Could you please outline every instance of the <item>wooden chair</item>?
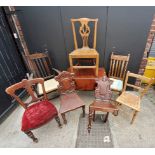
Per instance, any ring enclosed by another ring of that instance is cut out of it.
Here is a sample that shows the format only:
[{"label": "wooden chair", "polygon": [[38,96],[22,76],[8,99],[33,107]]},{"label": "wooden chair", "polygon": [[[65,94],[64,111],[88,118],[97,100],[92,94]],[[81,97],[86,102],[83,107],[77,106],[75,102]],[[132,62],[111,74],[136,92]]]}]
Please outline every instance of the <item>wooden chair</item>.
[{"label": "wooden chair", "polygon": [[[73,33],[74,41],[75,50],[70,53],[69,56],[69,60],[70,64],[71,72],[73,72],[73,69],[92,68],[94,68],[96,76],[98,75],[99,59],[99,55],[97,51],[96,50],[96,43],[97,25],[98,19],[82,18],[78,18],[80,19],[71,19]],[[84,59],[93,59],[93,64],[88,66],[82,66],[78,64],[77,65],[73,65],[73,59],[79,59],[77,60]],[[88,43],[89,36],[90,34],[90,28],[88,24],[91,22],[95,23],[94,24],[94,35],[93,48],[89,48]],[[77,22],[79,22],[81,24],[79,30],[80,35],[82,39],[83,44],[82,48],[79,48],[77,42],[77,36],[75,26],[76,21]]]},{"label": "wooden chair", "polygon": [[126,55],[128,56],[119,55],[115,55],[112,51],[110,63],[110,68],[108,76],[109,76],[109,77],[113,82],[111,86],[111,89],[116,91],[121,92],[123,88],[124,79],[125,77],[128,64],[130,58],[130,54]]},{"label": "wooden chair", "polygon": [[75,89],[75,82],[73,80],[74,77],[73,74],[66,71],[61,72],[58,76],[55,77],[55,78],[59,83],[58,89],[60,93],[60,99],[61,103],[59,112],[60,112],[64,122],[65,125],[67,122],[65,115],[65,113],[67,113],[68,112],[82,107],[83,113],[83,118],[85,115],[85,105],[78,95],[76,94]]},{"label": "wooden chair", "polygon": [[115,116],[118,115],[118,110],[116,106],[117,102],[113,100],[111,100],[112,95],[112,91],[110,90],[110,86],[112,83],[111,79],[110,81],[105,75],[102,79],[96,80],[97,84],[97,86],[95,90],[95,102],[94,100],[92,104],[90,104],[89,109],[89,114],[88,121],[89,119],[88,126],[88,132],[90,133],[91,128],[91,124],[92,120],[95,121],[95,113],[96,111],[105,112],[107,113],[104,120],[104,124],[106,122],[108,118],[109,112],[113,113]]},{"label": "wooden chair", "polygon": [[[131,124],[133,123],[137,114],[140,110],[140,105],[142,98],[147,91],[151,85],[153,81],[153,79],[148,78],[144,76],[132,73],[128,71],[126,77],[124,87],[122,93],[116,100],[116,101],[133,109],[134,110],[133,115],[131,122]],[[147,83],[147,86],[143,87],[144,88],[136,86],[132,84],[129,84],[128,81],[129,77],[136,78],[137,78],[142,81]],[[133,91],[126,91],[127,86],[128,87],[131,87],[135,89],[136,90],[138,90],[138,95],[133,93]]]},{"label": "wooden chair", "polygon": [[[52,64],[50,59],[48,55],[48,53],[36,53],[34,54],[33,54],[25,56],[26,59],[29,59],[29,63],[30,62],[32,67],[30,69],[33,74],[35,78],[40,78],[40,77],[44,78],[45,82],[44,81],[45,89],[46,93],[50,93],[53,92],[53,97],[51,98],[58,96],[58,93],[56,91],[58,86],[58,82],[54,79],[54,76],[58,74],[56,71],[58,70],[52,68]],[[37,94],[38,96],[42,96],[43,94],[42,88],[41,84],[38,84],[36,90],[37,88]]]},{"label": "wooden chair", "polygon": [[[34,134],[30,131],[41,126],[54,118],[57,122],[59,127],[62,127],[58,114],[56,107],[50,102],[49,102],[45,91],[44,84],[44,79],[42,78],[38,78],[30,80],[24,79],[22,81],[11,86],[6,89],[6,93],[10,95],[14,98],[15,98],[18,103],[25,109],[22,119],[22,125],[21,130],[31,138],[34,142],[38,142],[38,139],[33,135]],[[24,103],[16,94],[16,92],[20,89],[25,89],[27,92],[31,97],[31,101],[28,103]],[[37,84],[40,83],[42,87],[44,96],[37,98],[33,90],[33,85]],[[30,105],[31,104],[33,105]]]}]

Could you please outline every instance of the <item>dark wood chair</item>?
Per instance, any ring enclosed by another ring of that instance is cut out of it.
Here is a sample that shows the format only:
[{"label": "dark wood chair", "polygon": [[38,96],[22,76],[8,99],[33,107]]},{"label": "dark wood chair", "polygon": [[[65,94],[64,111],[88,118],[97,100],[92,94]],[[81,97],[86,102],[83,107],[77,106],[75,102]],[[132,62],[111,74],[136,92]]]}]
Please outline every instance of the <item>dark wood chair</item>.
[{"label": "dark wood chair", "polygon": [[58,89],[60,93],[60,100],[61,102],[60,109],[59,113],[60,112],[64,122],[65,125],[67,122],[65,115],[65,113],[69,112],[70,111],[74,110],[78,108],[82,108],[83,112],[83,118],[85,115],[85,105],[84,103],[80,98],[75,91],[75,83],[73,79],[74,78],[74,74],[70,73],[66,71],[61,72],[58,76],[55,77],[55,78],[59,83]]},{"label": "dark wood chair", "polygon": [[89,119],[88,126],[88,132],[90,133],[91,128],[91,124],[92,120],[95,121],[95,113],[96,111],[107,112],[106,116],[105,117],[104,122],[106,122],[108,118],[109,112],[113,113],[116,117],[118,114],[118,110],[116,106],[118,104],[116,104],[117,102],[113,100],[111,100],[112,94],[111,89],[110,91],[110,86],[112,83],[112,81],[110,80],[105,76],[101,79],[96,80],[97,86],[95,92],[95,99],[93,103],[91,105],[90,103],[89,110],[89,114],[88,121]]},{"label": "dark wood chair", "polygon": [[[56,69],[52,68],[52,63],[47,52],[45,53],[36,53],[25,56],[24,55],[25,60],[27,63],[29,62],[31,66],[30,69],[29,67],[31,73],[33,73],[34,78],[44,78],[45,82],[44,81],[45,89],[46,93],[48,94],[52,92],[53,93],[51,98],[53,98],[59,95],[57,92],[57,88],[59,84],[54,78],[56,74],[57,75],[58,75],[58,71]],[[42,96],[43,94],[42,88],[41,84],[38,84],[36,90],[38,96]]]},{"label": "dark wood chair", "polygon": [[[41,126],[54,118],[57,122],[59,127],[62,127],[58,114],[56,107],[50,102],[48,100],[45,90],[44,83],[44,79],[42,78],[38,78],[30,80],[24,79],[22,81],[11,86],[6,89],[6,93],[10,95],[14,98],[15,98],[18,103],[25,109],[22,119],[22,125],[21,130],[31,138],[34,142],[38,142],[38,139],[33,135],[34,134],[30,131]],[[31,97],[31,101],[28,103],[24,103],[16,94],[17,91],[21,89],[25,89],[27,92]],[[43,96],[39,98],[35,95],[33,88],[33,85],[37,84],[40,83],[42,87],[43,91]]]},{"label": "dark wood chair", "polygon": [[109,77],[113,82],[111,86],[111,89],[115,91],[121,92],[123,88],[124,81],[126,74],[128,63],[130,58],[130,54],[126,55],[128,56],[121,55],[117,55],[112,52],[110,62],[110,68],[108,76],[109,76]]}]

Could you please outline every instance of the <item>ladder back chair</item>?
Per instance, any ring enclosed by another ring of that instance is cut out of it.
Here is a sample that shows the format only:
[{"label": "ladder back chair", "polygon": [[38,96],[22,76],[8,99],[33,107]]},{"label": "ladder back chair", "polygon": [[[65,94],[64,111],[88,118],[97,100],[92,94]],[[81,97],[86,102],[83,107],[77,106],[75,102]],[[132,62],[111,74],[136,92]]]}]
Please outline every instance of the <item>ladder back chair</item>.
[{"label": "ladder back chair", "polygon": [[[54,76],[58,74],[57,70],[53,68],[52,67],[52,63],[49,57],[48,53],[34,53],[36,54],[31,54],[24,57],[27,59],[29,59],[29,61],[31,64],[32,68],[30,69],[33,74],[35,78],[44,78],[45,82],[44,81],[45,89],[46,93],[50,93],[53,92],[53,97],[58,96],[57,92],[56,91],[58,86],[58,82],[54,79]],[[37,94],[38,96],[42,96],[43,94],[42,88],[41,84],[38,84],[36,90],[37,88]]]},{"label": "ladder back chair", "polygon": [[71,73],[66,71],[62,71],[59,75],[54,78],[59,82],[59,84],[58,89],[60,93],[60,109],[59,111],[63,119],[64,124],[67,124],[67,119],[66,121],[65,113],[72,111],[79,108],[82,108],[83,112],[83,118],[85,115],[85,105],[84,103],[80,98],[75,91],[75,84],[74,79],[73,81],[74,75]]},{"label": "ladder back chair", "polygon": [[[96,50],[96,45],[97,29],[97,25],[98,19],[82,18],[78,18],[80,19],[71,19],[72,29],[73,33],[74,43],[75,50],[70,53],[69,56],[69,60],[71,71],[72,73],[74,68],[75,69],[90,68],[96,69],[95,70],[96,77],[98,75],[99,59],[99,55],[97,51]],[[76,65],[73,64],[73,60],[75,59],[79,60],[84,59],[93,59],[93,64],[88,66],[83,66],[78,64]],[[90,32],[90,28],[89,25],[90,21],[92,23],[93,21],[94,25],[94,29],[93,34],[94,35],[93,42],[93,46],[91,49],[88,44]],[[83,46],[80,48],[78,47],[77,38],[75,23],[78,22],[80,23],[79,33],[82,39]]]},{"label": "ladder back chair", "polygon": [[[20,82],[13,85],[7,88],[6,89],[6,93],[13,97],[25,110],[23,114],[22,119],[21,131],[22,131],[31,138],[34,142],[38,142],[38,139],[33,135],[34,134],[30,131],[37,128],[46,123],[54,118],[57,122],[59,127],[62,127],[58,114],[56,107],[50,102],[48,100],[45,90],[44,83],[44,79],[42,78],[38,78],[30,80],[24,79]],[[23,102],[16,94],[17,91],[21,89],[24,89],[31,97],[31,101],[26,103]],[[43,91],[43,96],[38,98],[35,94],[33,87],[36,83],[37,84],[40,83],[42,87]]]},{"label": "ladder back chair", "polygon": [[128,56],[120,55],[115,55],[112,51],[110,62],[110,68],[108,76],[109,76],[110,80],[114,81],[113,82],[111,86],[111,89],[116,91],[121,92],[123,88],[123,85],[126,74],[127,69],[129,60],[130,58],[130,54],[126,55]]},{"label": "ladder back chair", "polygon": [[[116,100],[118,102],[122,104],[123,105],[125,105],[134,110],[133,115],[131,122],[131,124],[133,123],[137,114],[140,110],[140,105],[142,98],[148,90],[151,85],[152,84],[154,79],[149,78],[144,76],[132,73],[128,71],[126,77],[124,87],[122,93]],[[141,87],[128,83],[129,76],[130,77],[135,78],[141,80],[139,81],[144,82],[148,85],[145,85],[143,88],[141,85]],[[138,90],[138,94],[134,93],[136,92],[133,93],[133,91],[126,91],[127,86],[128,87],[134,88],[134,90]]]}]

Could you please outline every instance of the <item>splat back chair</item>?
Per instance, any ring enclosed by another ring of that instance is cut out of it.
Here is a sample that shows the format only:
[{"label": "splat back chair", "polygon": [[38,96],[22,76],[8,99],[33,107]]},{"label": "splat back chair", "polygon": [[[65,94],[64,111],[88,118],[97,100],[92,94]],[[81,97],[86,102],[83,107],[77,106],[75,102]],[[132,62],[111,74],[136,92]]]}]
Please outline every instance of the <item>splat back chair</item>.
[{"label": "splat back chair", "polygon": [[65,115],[65,113],[69,112],[70,111],[74,110],[78,108],[82,108],[83,112],[83,116],[85,116],[85,105],[81,99],[80,98],[75,91],[75,84],[74,79],[73,81],[74,76],[73,74],[66,71],[61,72],[58,76],[55,77],[55,78],[59,83],[58,89],[60,93],[60,103],[61,103],[59,112],[60,112],[64,122],[65,125],[67,122]]},{"label": "splat back chair", "polygon": [[[59,119],[57,110],[55,106],[51,103],[49,102],[45,91],[44,84],[44,79],[42,78],[38,78],[30,80],[24,79],[22,81],[11,86],[6,89],[6,93],[15,98],[18,103],[25,109],[22,119],[22,125],[21,130],[31,138],[34,142],[38,142],[38,139],[33,135],[34,134],[30,131],[41,126],[54,118],[57,122],[59,127],[61,127],[60,119]],[[31,100],[29,103],[25,103],[16,95],[16,91],[20,90],[18,89],[25,89],[30,96],[31,96]],[[36,96],[32,86],[39,83],[40,83],[42,87],[44,95],[42,97],[38,98]]]},{"label": "splat back chair", "polygon": [[109,76],[109,77],[113,82],[111,86],[111,89],[116,91],[121,92],[123,88],[124,81],[126,74],[128,63],[130,58],[130,54],[126,55],[128,56],[119,55],[115,55],[112,51],[110,63],[110,68],[108,76]]},{"label": "splat back chair", "polygon": [[[52,64],[50,59],[48,55],[48,53],[37,53],[33,54],[26,56],[26,59],[29,59],[31,63],[32,67],[31,72],[33,73],[35,78],[40,78],[40,77],[44,78],[45,82],[44,81],[45,89],[46,93],[50,93],[53,92],[53,96],[57,96],[57,95],[56,91],[58,86],[58,82],[54,79],[54,76],[58,74],[55,69],[52,68]],[[41,84],[38,84],[36,90],[37,88],[37,94],[38,96],[42,96],[43,94],[42,88]]]},{"label": "splat back chair", "polygon": [[116,106],[116,102],[111,99],[112,97],[112,91],[110,90],[110,86],[112,83],[112,81],[108,78],[105,76],[101,79],[96,80],[97,86],[95,90],[95,99],[91,105],[90,103],[89,110],[89,116],[88,121],[89,119],[88,128],[88,132],[90,133],[91,128],[91,124],[92,118],[94,122],[95,120],[95,112],[98,111],[103,112],[107,112],[106,116],[104,120],[104,122],[106,122],[108,118],[109,112],[113,113],[116,117],[118,114],[118,110]]},{"label": "splat back chair", "polygon": [[[97,51],[96,50],[96,43],[97,29],[97,25],[98,19],[82,18],[78,18],[80,19],[71,19],[72,29],[73,33],[74,43],[75,50],[70,53],[69,55],[69,59],[71,70],[72,73],[74,68],[75,69],[90,68],[96,69],[95,70],[96,77],[98,75],[99,59],[99,55]],[[88,46],[88,42],[90,33],[90,29],[89,25],[90,21],[92,23],[94,23],[94,27],[93,36],[94,34],[93,43],[93,48],[91,48]],[[77,38],[75,23],[78,22],[80,23],[79,33],[82,39],[83,44],[82,48],[80,48],[78,47]],[[92,59],[93,61],[93,65],[85,66],[79,65],[79,63],[81,59]],[[76,59],[78,60],[78,64],[74,65],[73,64],[73,60]]]},{"label": "splat back chair", "polygon": [[[148,78],[144,76],[132,73],[128,71],[126,77],[124,87],[122,93],[116,100],[118,102],[122,104],[123,105],[125,105],[134,110],[133,115],[131,122],[131,124],[133,123],[137,114],[140,110],[140,105],[142,98],[144,95],[146,93],[153,82],[153,79]],[[136,78],[140,80],[141,81],[145,81],[143,82],[147,83],[147,87],[146,85],[143,87],[136,86],[132,84],[128,83],[128,81],[129,77]],[[128,87],[134,88],[134,90],[138,90],[137,94],[132,91],[126,91],[127,86]]]}]

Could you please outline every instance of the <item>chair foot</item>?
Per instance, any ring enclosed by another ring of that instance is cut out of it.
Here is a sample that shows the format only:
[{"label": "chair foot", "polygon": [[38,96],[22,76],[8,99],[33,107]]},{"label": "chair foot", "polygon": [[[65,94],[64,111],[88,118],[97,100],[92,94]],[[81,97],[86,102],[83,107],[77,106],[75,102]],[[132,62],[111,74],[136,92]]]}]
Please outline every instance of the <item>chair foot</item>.
[{"label": "chair foot", "polygon": [[83,116],[84,118],[85,116],[85,106],[82,106]]},{"label": "chair foot", "polygon": [[67,124],[67,119],[66,121],[65,113],[64,113],[62,114],[61,114],[64,124]]},{"label": "chair foot", "polygon": [[61,124],[59,116],[56,116],[55,119],[58,124],[58,127],[61,128],[62,128],[62,124]]},{"label": "chair foot", "polygon": [[31,131],[26,131],[28,132],[24,132],[27,136],[33,140],[33,142],[37,143],[38,141],[38,140]]},{"label": "chair foot", "polygon": [[133,123],[137,115],[138,111],[134,111],[132,119],[130,123],[130,124],[134,124]]}]

